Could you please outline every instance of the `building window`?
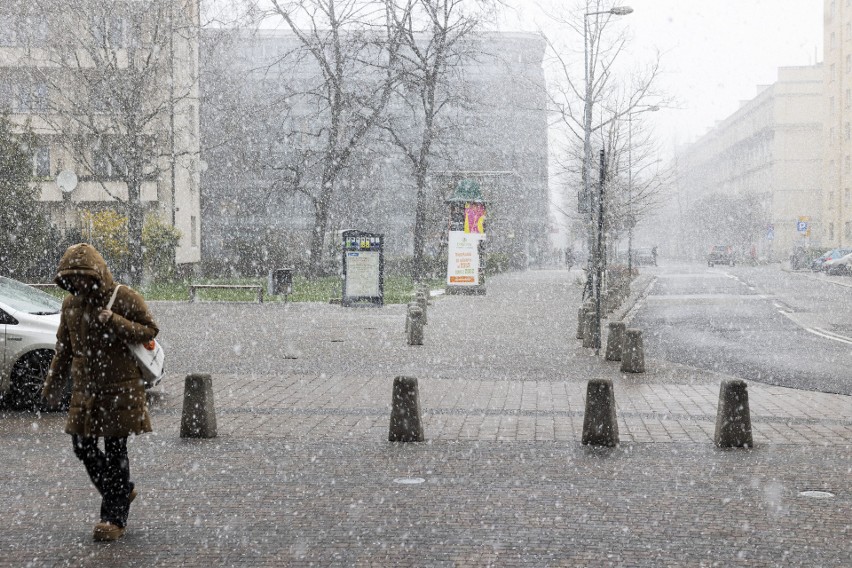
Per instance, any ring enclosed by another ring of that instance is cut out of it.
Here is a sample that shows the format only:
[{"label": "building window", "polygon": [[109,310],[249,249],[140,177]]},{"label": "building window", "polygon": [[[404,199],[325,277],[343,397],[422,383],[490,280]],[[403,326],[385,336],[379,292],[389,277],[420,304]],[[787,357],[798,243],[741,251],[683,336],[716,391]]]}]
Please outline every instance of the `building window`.
[{"label": "building window", "polygon": [[852,55],[847,55],[846,58],[846,73],[849,74],[852,70]]},{"label": "building window", "polygon": [[845,228],[844,230],[845,238],[848,239],[852,238],[852,222],[847,221],[846,223],[845,221]]},{"label": "building window", "polygon": [[852,140],[852,125],[848,121],[844,126],[844,130],[845,140],[850,141],[848,140]]},{"label": "building window", "polygon": [[830,221],[828,228],[829,237],[828,235],[829,242],[834,240],[834,223]]},{"label": "building window", "polygon": [[852,89],[846,89],[845,96],[845,106],[848,110],[852,105]]},{"label": "building window", "polygon": [[834,32],[833,31],[830,35],[830,49],[833,50],[836,48],[836,36]]},{"label": "building window", "polygon": [[829,98],[829,116],[834,116],[835,112],[835,99],[833,96]]},{"label": "building window", "polygon": [[834,191],[830,191],[828,195],[828,206],[831,210],[834,206]]},{"label": "building window", "polygon": [[190,233],[191,241],[191,247],[197,247],[197,217],[192,215],[190,219],[191,223]]},{"label": "building window", "polygon": [[113,49],[126,47],[125,36],[125,24],[122,18],[112,15],[106,15],[101,18],[96,19],[92,24],[93,35],[96,45],[100,48]]},{"label": "building window", "polygon": [[48,43],[49,32],[47,20],[42,16],[29,16],[22,19],[23,26],[21,27],[26,35],[26,43],[28,47],[46,47]]},{"label": "building window", "polygon": [[852,158],[848,154],[844,159],[844,173],[848,174],[852,172]]},{"label": "building window", "polygon": [[9,14],[0,15],[0,47],[12,47],[16,46],[18,41],[17,32],[18,28],[17,19],[15,16]]},{"label": "building window", "polygon": [[13,94],[14,90],[13,85],[8,81],[0,80],[0,111],[12,112],[13,108],[13,102],[14,98]]},{"label": "building window", "polygon": [[110,179],[119,178],[127,175],[127,168],[124,162],[123,155],[110,153],[107,143],[98,138],[93,145],[92,152],[92,168],[94,176],[101,179]]},{"label": "building window", "polygon": [[851,204],[852,202],[852,197],[850,194],[850,190],[851,189],[847,188],[844,191],[844,201],[847,206]]},{"label": "building window", "polygon": [[[829,128],[829,142],[833,142],[835,138],[835,129],[833,126]],[[834,165],[833,161],[832,160],[831,165],[832,170]]]},{"label": "building window", "polygon": [[832,63],[830,66],[830,70],[829,77],[830,82],[834,82],[836,78],[836,68],[835,64]]},{"label": "building window", "polygon": [[49,146],[39,146],[34,150],[33,159],[33,175],[37,178],[45,178],[50,177],[50,150]]},{"label": "building window", "polygon": [[25,82],[17,85],[17,96],[16,100],[18,113],[42,113],[47,112],[49,105],[49,93],[47,85],[43,83],[30,84]]}]

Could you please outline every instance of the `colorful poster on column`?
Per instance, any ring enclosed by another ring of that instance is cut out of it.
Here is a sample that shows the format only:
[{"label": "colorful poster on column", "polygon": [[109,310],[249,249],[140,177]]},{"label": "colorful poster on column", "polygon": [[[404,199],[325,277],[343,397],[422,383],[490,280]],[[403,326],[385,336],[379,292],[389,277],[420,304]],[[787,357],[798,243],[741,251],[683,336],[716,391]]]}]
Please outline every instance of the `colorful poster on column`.
[{"label": "colorful poster on column", "polygon": [[455,286],[474,286],[479,285],[479,258],[478,245],[483,235],[471,234],[464,231],[450,231],[448,245],[448,259],[447,284]]},{"label": "colorful poster on column", "polygon": [[464,233],[479,234],[484,238],[485,232],[484,224],[486,212],[485,205],[481,203],[465,203],[464,222]]}]

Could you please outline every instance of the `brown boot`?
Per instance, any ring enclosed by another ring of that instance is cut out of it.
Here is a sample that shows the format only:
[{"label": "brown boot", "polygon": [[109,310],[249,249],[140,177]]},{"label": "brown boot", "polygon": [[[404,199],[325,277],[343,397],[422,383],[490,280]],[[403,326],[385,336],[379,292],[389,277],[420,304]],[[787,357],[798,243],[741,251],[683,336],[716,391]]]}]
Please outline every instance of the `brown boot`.
[{"label": "brown boot", "polygon": [[99,542],[110,542],[115,541],[122,537],[125,532],[125,528],[123,528],[108,522],[101,522],[94,526],[93,539]]},{"label": "brown boot", "polygon": [[138,492],[136,488],[134,488],[129,495],[129,502],[131,503],[134,501],[138,494]]}]

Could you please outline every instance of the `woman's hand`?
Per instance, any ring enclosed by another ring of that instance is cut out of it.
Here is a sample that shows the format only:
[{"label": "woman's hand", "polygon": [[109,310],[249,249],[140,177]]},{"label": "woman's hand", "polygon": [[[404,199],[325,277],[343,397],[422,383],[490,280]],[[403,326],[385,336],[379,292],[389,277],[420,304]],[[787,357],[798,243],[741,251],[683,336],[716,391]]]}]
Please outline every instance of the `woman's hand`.
[{"label": "woman's hand", "polygon": [[113,313],[111,310],[107,309],[102,309],[97,316],[100,323],[106,323],[111,317]]}]

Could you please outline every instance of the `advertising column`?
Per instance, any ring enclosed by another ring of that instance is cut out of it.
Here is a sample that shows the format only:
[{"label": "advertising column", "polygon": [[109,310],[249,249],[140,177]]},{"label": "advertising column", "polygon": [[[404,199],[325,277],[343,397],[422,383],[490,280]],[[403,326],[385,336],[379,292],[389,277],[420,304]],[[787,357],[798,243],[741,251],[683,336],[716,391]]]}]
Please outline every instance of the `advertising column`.
[{"label": "advertising column", "polygon": [[485,294],[484,257],[486,205],[482,199],[478,183],[464,179],[457,187],[454,196],[446,202],[450,205],[448,233],[448,259],[446,289],[447,294]]}]

